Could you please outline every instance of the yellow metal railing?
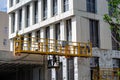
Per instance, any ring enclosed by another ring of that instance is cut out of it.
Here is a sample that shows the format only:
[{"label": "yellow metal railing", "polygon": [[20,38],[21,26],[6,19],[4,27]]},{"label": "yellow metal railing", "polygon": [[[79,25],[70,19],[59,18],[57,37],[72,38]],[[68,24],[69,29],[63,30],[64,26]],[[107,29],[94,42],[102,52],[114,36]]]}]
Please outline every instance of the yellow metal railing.
[{"label": "yellow metal railing", "polygon": [[[95,70],[94,69],[93,75],[94,79],[92,80],[120,80],[120,68],[106,68],[102,69],[99,69],[99,71]],[[99,73],[99,75],[97,76],[94,74]]]},{"label": "yellow metal railing", "polygon": [[17,35],[14,39],[14,54],[16,55],[20,55],[20,53],[27,53],[34,54],[49,55],[55,55],[69,57],[91,57],[92,55],[92,44],[90,42],[86,43],[78,42],[71,42],[59,40],[49,39],[39,38],[31,37],[27,37],[18,35],[18,37]]}]

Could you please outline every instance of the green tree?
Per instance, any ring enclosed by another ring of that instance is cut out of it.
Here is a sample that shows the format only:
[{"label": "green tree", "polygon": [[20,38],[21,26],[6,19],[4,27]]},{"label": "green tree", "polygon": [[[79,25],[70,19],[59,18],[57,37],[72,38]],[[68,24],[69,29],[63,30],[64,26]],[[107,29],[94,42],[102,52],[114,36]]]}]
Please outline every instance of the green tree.
[{"label": "green tree", "polygon": [[120,0],[108,0],[108,2],[109,14],[105,14],[104,16],[104,20],[110,25],[111,32],[111,36],[116,43],[120,46]]}]

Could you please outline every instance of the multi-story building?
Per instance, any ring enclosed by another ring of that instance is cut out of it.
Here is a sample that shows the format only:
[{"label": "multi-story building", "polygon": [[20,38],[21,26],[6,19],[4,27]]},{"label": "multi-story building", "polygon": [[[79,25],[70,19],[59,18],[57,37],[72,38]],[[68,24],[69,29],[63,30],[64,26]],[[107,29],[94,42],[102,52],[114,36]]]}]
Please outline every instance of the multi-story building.
[{"label": "multi-story building", "polygon": [[9,21],[8,23],[9,18],[7,13],[5,12],[0,12],[0,32],[1,36],[0,41],[0,50],[7,51],[11,50],[9,48],[10,44],[9,46],[8,32],[9,30],[8,29],[8,25]]},{"label": "multi-story building", "polygon": [[[61,62],[62,62],[59,70],[52,69],[50,70],[46,70],[47,68],[45,70],[45,74],[44,80],[93,80],[93,69],[108,68],[120,67],[119,63],[120,59],[120,53],[118,50],[119,46],[112,40],[111,36],[111,32],[109,28],[109,26],[103,19],[103,15],[109,12],[108,9],[108,4],[107,0],[8,0],[8,4],[9,24],[9,28],[10,50],[13,51],[13,39],[16,35],[17,32],[21,35],[32,37],[47,38],[53,39],[70,41],[77,42],[88,42],[88,41],[92,42],[93,48],[92,58],[76,58],[78,57],[72,58],[68,58],[62,57],[60,58]],[[40,73],[38,73],[38,76],[41,77]],[[36,80],[41,80],[38,78],[36,78]]]}]

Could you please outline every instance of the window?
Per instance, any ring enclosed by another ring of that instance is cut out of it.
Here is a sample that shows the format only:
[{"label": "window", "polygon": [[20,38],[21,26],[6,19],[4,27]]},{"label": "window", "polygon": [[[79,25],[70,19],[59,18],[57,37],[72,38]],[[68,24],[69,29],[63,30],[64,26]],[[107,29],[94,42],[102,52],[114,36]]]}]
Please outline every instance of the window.
[{"label": "window", "polygon": [[11,28],[12,31],[10,32],[14,33],[15,31],[15,13],[12,13],[12,30]]},{"label": "window", "polygon": [[112,37],[112,49],[115,50],[120,50],[120,47],[118,43],[116,43],[116,42]]},{"label": "window", "polygon": [[17,0],[16,1],[16,3],[19,3],[21,1]]},{"label": "window", "polygon": [[13,5],[13,0],[10,0],[10,7],[14,6]]},{"label": "window", "polygon": [[68,58],[67,61],[67,79],[70,80],[74,80],[74,58]]},{"label": "window", "polygon": [[50,26],[46,27],[45,32],[45,38],[48,39],[50,38],[50,27],[48,27]]},{"label": "window", "polygon": [[27,19],[26,26],[27,28],[30,24],[30,11],[29,13],[30,9],[29,11],[30,7],[31,6],[27,5],[27,10],[26,15]]},{"label": "window", "polygon": [[120,68],[120,59],[113,59],[113,68]]},{"label": "window", "polygon": [[39,42],[40,38],[40,30],[36,31],[36,41]]},{"label": "window", "polygon": [[[56,23],[58,24],[55,24],[55,40],[60,40],[60,23]],[[56,50],[58,50],[58,46],[57,48],[58,45],[56,44],[60,44],[60,41],[57,41],[55,45],[56,46]]]},{"label": "window", "polygon": [[55,38],[56,40],[60,40],[60,23],[56,23],[58,24],[55,24]]},{"label": "window", "polygon": [[91,80],[95,80],[94,79],[98,80],[99,78],[99,58],[97,57],[94,57],[90,58],[90,70]]},{"label": "window", "polygon": [[98,28],[99,30],[98,25],[98,21],[94,20],[91,20],[90,18],[89,22],[90,30],[90,41],[92,42],[92,46],[95,47],[99,47],[99,32]]},{"label": "window", "polygon": [[65,12],[69,10],[69,0],[63,0],[63,8],[64,10],[63,11]]},{"label": "window", "polygon": [[7,45],[7,39],[4,39],[3,41],[3,45]]},{"label": "window", "polygon": [[71,23],[71,19],[70,19],[66,21],[66,37],[67,41],[71,41],[72,39],[72,32]]},{"label": "window", "polygon": [[57,4],[58,0],[53,0],[53,16],[56,15],[57,15],[57,11],[58,13],[57,9],[58,10]]},{"label": "window", "polygon": [[4,27],[4,33],[7,34],[8,32],[8,27]]},{"label": "window", "polygon": [[43,20],[47,19],[47,0],[43,0]]},{"label": "window", "polygon": [[32,40],[31,37],[32,37],[31,33],[29,33],[28,36],[28,50],[32,49],[31,48],[31,44]]},{"label": "window", "polygon": [[96,0],[86,0],[87,5],[86,3],[87,7],[87,12],[96,13],[97,5],[96,4]]},{"label": "window", "polygon": [[20,9],[19,12],[19,30],[21,30],[22,22],[22,9]]},{"label": "window", "polygon": [[35,23],[39,22],[38,21],[38,1],[35,1]]},{"label": "window", "polygon": [[[120,37],[118,32],[117,34],[117,30],[118,30],[116,26],[115,28],[113,28],[111,32],[112,34],[110,35],[114,36],[112,37],[112,49],[115,50],[120,50],[120,46],[119,45],[115,40],[116,39],[118,41],[120,41]],[[114,40],[113,37],[115,38]]]},{"label": "window", "polygon": [[[48,43],[49,43],[50,35],[50,27],[49,26],[45,28],[45,38]],[[48,50],[50,49],[50,45],[49,44],[45,46],[47,51]],[[47,50],[47,48],[48,48],[48,49]]]},{"label": "window", "polygon": [[99,58],[97,57],[92,57],[94,58],[90,58],[90,67],[98,67],[99,65]]},{"label": "window", "polygon": [[112,60],[113,66],[113,68],[114,72],[113,70],[114,76],[114,78],[113,76],[114,80],[120,79],[120,76],[118,76],[118,71],[120,71],[119,69],[120,67],[120,59],[118,58],[119,59],[115,58]]}]

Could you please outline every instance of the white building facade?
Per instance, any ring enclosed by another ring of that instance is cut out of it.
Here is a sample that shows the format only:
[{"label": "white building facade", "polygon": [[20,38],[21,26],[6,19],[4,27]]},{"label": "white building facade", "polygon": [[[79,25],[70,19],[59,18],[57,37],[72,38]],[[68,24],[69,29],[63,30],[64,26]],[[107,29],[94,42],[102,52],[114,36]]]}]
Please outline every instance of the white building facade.
[{"label": "white building facade", "polygon": [[[111,32],[109,29],[109,25],[103,21],[103,15],[109,12],[108,9],[108,4],[107,0],[8,0],[8,4],[9,24],[9,32],[10,46],[10,50],[13,51],[13,39],[16,35],[16,33],[26,36],[33,36],[31,37],[37,36],[40,38],[47,38],[60,40],[64,40],[76,42],[88,42],[88,41],[92,42],[93,46],[93,58],[73,58],[67,59],[64,57],[60,57],[61,62],[62,60],[61,67],[58,71],[54,69],[46,71],[44,72],[46,73],[44,79],[41,79],[35,78],[35,80],[91,80],[93,79],[91,75],[92,73],[92,69],[97,67],[102,68],[113,68],[116,64],[118,68],[119,66],[120,68],[120,64],[118,65],[120,57],[120,52],[116,50],[118,49],[120,47],[116,45],[118,44],[113,43],[111,36]],[[116,49],[115,50],[111,50],[114,49]]]}]

